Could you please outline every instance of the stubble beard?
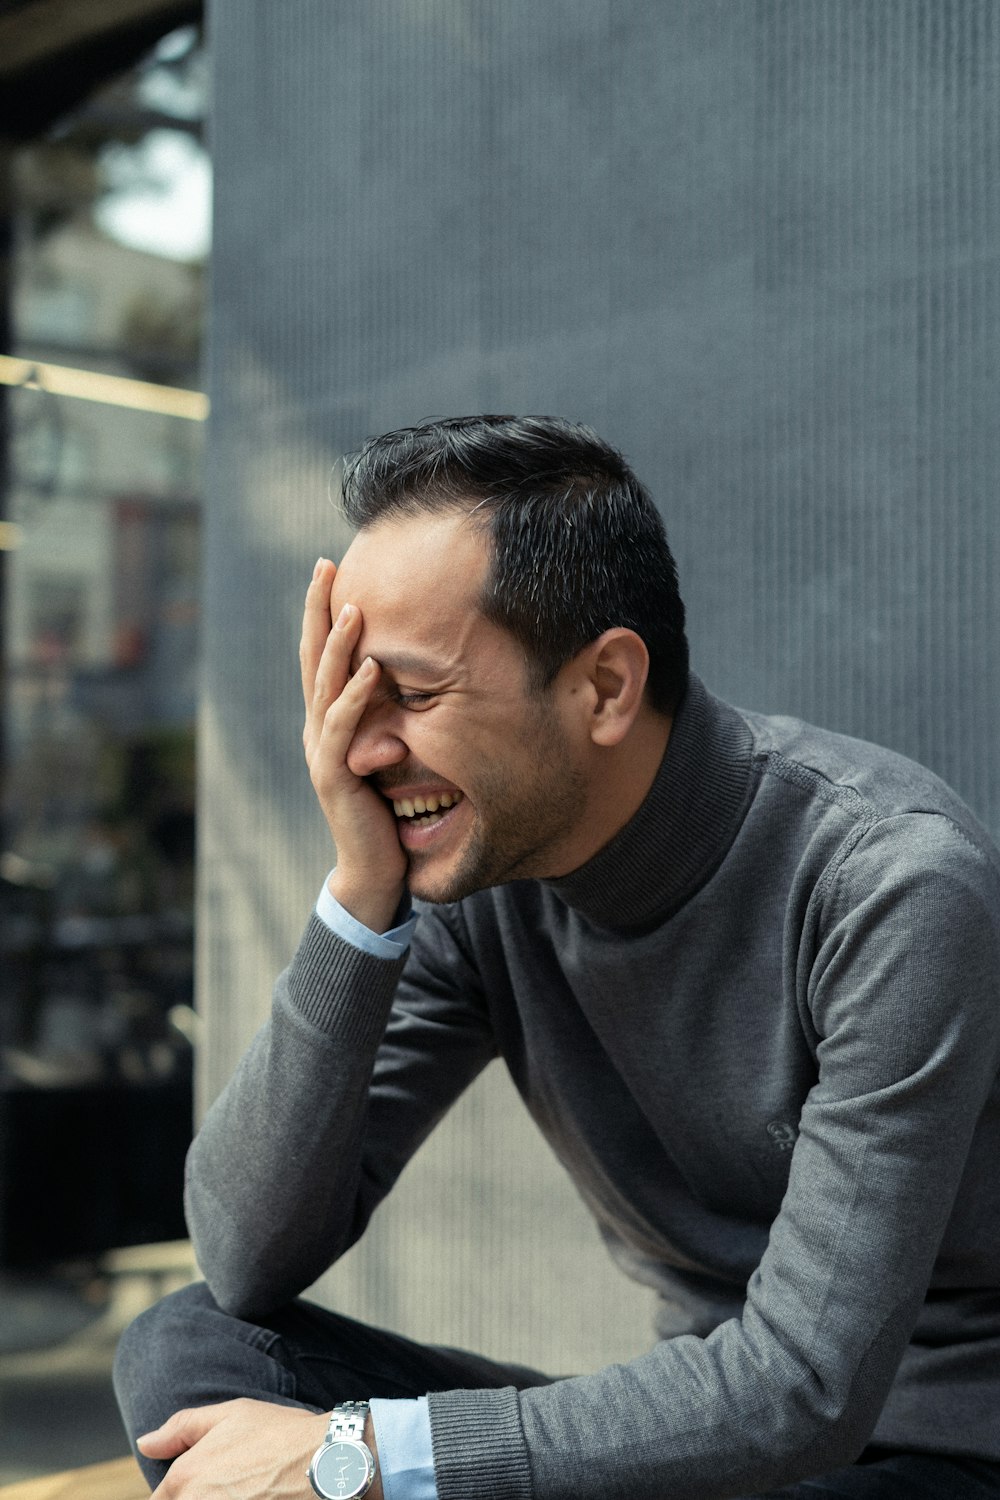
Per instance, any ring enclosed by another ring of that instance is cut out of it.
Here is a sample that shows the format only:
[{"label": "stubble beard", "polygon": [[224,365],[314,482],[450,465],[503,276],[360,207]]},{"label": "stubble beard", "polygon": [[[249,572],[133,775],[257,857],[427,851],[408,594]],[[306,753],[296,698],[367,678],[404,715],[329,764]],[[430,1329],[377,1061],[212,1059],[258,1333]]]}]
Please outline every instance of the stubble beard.
[{"label": "stubble beard", "polygon": [[426,881],[422,878],[420,854],[410,853],[408,883],[414,897],[436,904],[456,902],[478,891],[519,879],[543,878],[560,872],[553,867],[553,851],[576,827],[586,807],[584,776],[563,751],[563,737],[554,730],[550,715],[543,714],[540,722],[526,726],[532,742],[538,746],[541,764],[527,783],[507,769],[487,770],[478,779],[470,800],[474,809],[474,824],[455,866],[436,879],[428,869]]}]

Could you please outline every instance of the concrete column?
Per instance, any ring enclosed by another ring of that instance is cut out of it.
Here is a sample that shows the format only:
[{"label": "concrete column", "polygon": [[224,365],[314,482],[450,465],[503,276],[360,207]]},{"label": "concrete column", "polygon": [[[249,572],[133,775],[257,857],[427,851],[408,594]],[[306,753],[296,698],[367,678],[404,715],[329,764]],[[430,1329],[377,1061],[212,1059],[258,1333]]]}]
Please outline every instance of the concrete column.
[{"label": "concrete column", "polygon": [[[1000,654],[996,649],[997,332],[996,244],[1000,241],[1000,13],[991,0],[840,0],[815,6],[782,0],[315,0],[217,0],[213,7],[217,197],[212,303],[211,434],[201,758],[200,1001],[207,1029],[200,1097],[214,1095],[260,1017],[332,858],[301,761],[295,653],[302,592],[317,553],[337,554],[347,539],[327,496],[331,465],[367,434],[436,413],[547,410],[590,422],[626,451],[661,503],[689,602],[694,664],[714,689],[748,706],[791,712],[896,746],[937,768],[1000,831]],[[501,1076],[488,1074],[420,1156],[364,1241],[322,1289],[343,1308],[415,1333],[572,1370],[638,1351],[647,1340],[645,1295],[623,1286]]]}]

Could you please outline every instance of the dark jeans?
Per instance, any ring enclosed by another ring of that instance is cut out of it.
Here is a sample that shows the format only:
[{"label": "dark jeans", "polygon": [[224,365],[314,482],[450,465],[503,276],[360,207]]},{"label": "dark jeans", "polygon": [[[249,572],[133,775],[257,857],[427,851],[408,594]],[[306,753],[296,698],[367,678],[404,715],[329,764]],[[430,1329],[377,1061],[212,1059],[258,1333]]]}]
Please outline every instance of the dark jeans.
[{"label": "dark jeans", "polygon": [[[123,1335],[115,1363],[115,1388],[130,1441],[157,1427],[176,1410],[245,1396],[324,1412],[340,1401],[380,1396],[409,1398],[435,1390],[515,1385],[519,1388],[548,1383],[552,1378],[522,1366],[505,1365],[460,1350],[422,1345],[326,1311],[304,1301],[294,1302],[258,1326],[222,1313],[203,1284],[173,1294],[139,1317]],[[748,1500],[820,1500],[830,1497],[853,1497],[857,1500],[981,1500],[1000,1495],[1000,1463],[869,1449],[857,1465]],[[159,1482],[168,1465],[136,1455],[151,1489]]]}]

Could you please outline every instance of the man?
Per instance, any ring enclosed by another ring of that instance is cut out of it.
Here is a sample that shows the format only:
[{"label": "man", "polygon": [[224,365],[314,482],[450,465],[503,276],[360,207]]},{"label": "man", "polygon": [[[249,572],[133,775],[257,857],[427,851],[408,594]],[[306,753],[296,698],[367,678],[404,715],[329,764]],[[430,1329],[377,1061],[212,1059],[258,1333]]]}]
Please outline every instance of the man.
[{"label": "man", "polygon": [[[171,1297],[134,1325],[120,1349],[116,1386],[147,1475],[161,1497],[389,1496],[389,1500],[617,1496],[669,1500],[758,1495],[979,1496],[1000,1494],[1000,875],[996,851],[964,805],[930,773],[891,753],[804,725],[730,709],[690,674],[674,565],[654,506],[621,457],[586,429],[551,419],[480,417],[433,423],[372,441],[346,469],[345,510],[359,530],[339,569],[321,559],[308,592],[301,649],[307,762],[338,856],[296,957],[277,985],[273,1010],[191,1147],[188,1218],[207,1284]],[[592,1210],[618,1262],[661,1293],[660,1342],[633,1362],[564,1381],[450,1350],[424,1348],[294,1300],[357,1237],[415,1149],[476,1073],[497,1054]]]}]

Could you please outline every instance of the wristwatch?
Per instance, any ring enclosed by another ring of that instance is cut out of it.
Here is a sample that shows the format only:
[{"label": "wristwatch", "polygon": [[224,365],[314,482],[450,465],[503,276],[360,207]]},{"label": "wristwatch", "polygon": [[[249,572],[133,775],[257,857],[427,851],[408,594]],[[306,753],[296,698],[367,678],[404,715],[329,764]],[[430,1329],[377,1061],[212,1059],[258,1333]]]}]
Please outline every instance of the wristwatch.
[{"label": "wristwatch", "polygon": [[348,1402],[333,1409],[324,1442],[312,1458],[307,1475],[314,1491],[323,1500],[352,1500],[365,1494],[374,1482],[377,1462],[363,1438],[369,1403]]}]

